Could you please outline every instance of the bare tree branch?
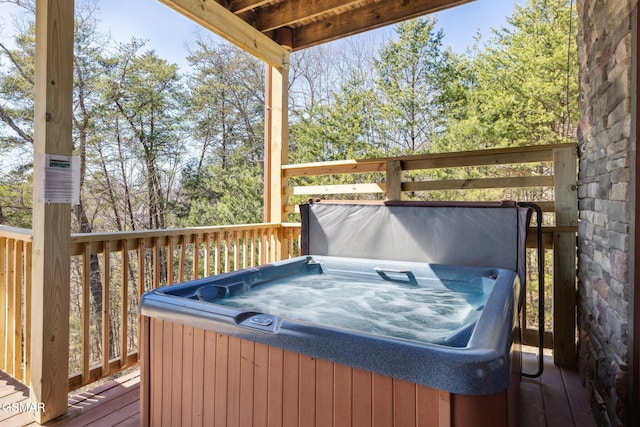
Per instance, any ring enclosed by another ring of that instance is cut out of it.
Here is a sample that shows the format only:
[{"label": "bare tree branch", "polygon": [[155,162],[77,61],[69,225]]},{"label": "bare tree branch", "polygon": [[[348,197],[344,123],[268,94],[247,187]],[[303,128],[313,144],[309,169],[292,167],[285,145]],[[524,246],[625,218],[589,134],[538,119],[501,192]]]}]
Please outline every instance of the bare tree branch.
[{"label": "bare tree branch", "polygon": [[11,128],[23,139],[27,142],[33,144],[33,138],[21,129],[15,122],[12,118],[10,114],[0,105],[0,120],[7,124]]},{"label": "bare tree branch", "polygon": [[0,42],[0,49],[5,52],[5,53],[9,59],[13,64],[23,78],[28,81],[31,85],[34,85],[33,79],[27,74],[26,73],[22,67],[16,60],[12,53],[8,50],[4,44]]}]

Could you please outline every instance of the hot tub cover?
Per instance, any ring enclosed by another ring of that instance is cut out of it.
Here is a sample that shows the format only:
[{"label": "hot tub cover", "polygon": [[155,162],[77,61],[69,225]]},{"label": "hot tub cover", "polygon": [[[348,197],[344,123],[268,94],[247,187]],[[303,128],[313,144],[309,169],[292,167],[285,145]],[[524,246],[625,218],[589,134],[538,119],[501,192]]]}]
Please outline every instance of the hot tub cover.
[{"label": "hot tub cover", "polygon": [[515,202],[458,202],[366,201],[316,201],[301,205],[301,254],[407,261],[459,265],[489,266],[516,271],[523,285],[525,282],[525,242],[531,213],[531,209],[518,207]]}]

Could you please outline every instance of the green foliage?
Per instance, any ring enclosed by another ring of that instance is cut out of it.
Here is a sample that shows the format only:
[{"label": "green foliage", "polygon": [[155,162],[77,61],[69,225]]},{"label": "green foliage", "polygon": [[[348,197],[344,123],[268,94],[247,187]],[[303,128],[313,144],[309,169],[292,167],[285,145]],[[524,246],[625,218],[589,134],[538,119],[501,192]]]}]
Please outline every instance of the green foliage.
[{"label": "green foliage", "polygon": [[30,171],[24,168],[18,168],[11,170],[7,168],[2,172],[0,172],[0,224],[10,224],[15,227],[30,228],[31,224],[32,186]]},{"label": "green foliage", "polygon": [[332,103],[328,105],[322,105],[306,112],[301,121],[292,124],[290,131],[291,146],[290,162],[295,163],[301,163],[332,160],[357,159],[370,157],[380,150],[376,126],[379,104],[372,90],[365,87],[365,83],[355,71],[351,76],[333,96]]},{"label": "green foliage", "polygon": [[194,163],[189,164],[183,171],[183,180],[186,197],[176,208],[181,214],[180,225],[185,227],[207,225],[220,225],[254,223],[262,222],[263,213],[262,206],[263,178],[261,168],[250,168],[236,162],[232,165],[227,165],[224,169],[221,165],[209,164],[197,170]]},{"label": "green foliage", "polygon": [[263,151],[264,107],[264,67],[258,60],[237,48],[226,45],[219,45],[210,40],[199,39],[188,59],[194,70],[189,82],[190,96],[186,103],[190,120],[192,124],[195,150],[199,151],[199,163],[201,167],[210,157],[224,167],[231,156],[238,151],[242,151],[253,160],[259,158]]},{"label": "green foliage", "polygon": [[218,45],[209,40],[199,39],[188,59],[194,70],[189,83],[190,95],[186,103],[193,131],[191,135],[192,153],[197,153],[182,171],[182,198],[175,206],[179,206],[180,222],[186,226],[233,224],[261,221],[263,216],[262,200],[263,184],[262,158],[264,142],[264,67],[260,62],[235,47]]},{"label": "green foliage", "polygon": [[444,105],[437,102],[442,82],[447,77],[443,74],[447,59],[442,49],[443,30],[435,31],[436,20],[431,18],[420,18],[398,24],[395,29],[399,39],[388,43],[381,50],[375,64],[378,76],[377,81],[381,99],[381,113],[385,120],[385,135],[391,145],[395,145],[414,152],[428,150],[433,138],[442,128],[443,124],[441,112]]},{"label": "green foliage", "polygon": [[455,103],[447,130],[437,144],[437,151],[559,143],[567,141],[574,134],[578,117],[577,97],[578,91],[576,43],[576,25],[570,26],[570,20],[575,11],[569,9],[569,2],[565,0],[529,0],[524,7],[517,6],[513,16],[508,19],[509,26],[495,30],[485,49],[479,52],[472,64],[461,60],[457,66],[458,83],[451,90],[464,95],[465,102],[461,104]]},{"label": "green foliage", "polygon": [[0,44],[0,124],[5,125],[0,127],[0,149],[7,150],[18,148],[25,144],[31,144],[33,136],[32,122],[33,118],[33,93],[35,42],[35,30],[32,22],[26,29],[15,37],[14,42],[16,47],[12,49],[7,48],[4,44]]},{"label": "green foliage", "polygon": [[[376,45],[362,41],[334,48],[324,46],[291,55],[290,163],[381,157],[429,151],[434,152],[565,142],[574,133],[577,119],[577,77],[575,27],[568,26],[572,13],[567,0],[528,0],[482,45],[478,43],[464,54],[457,54],[443,46],[443,32],[436,29],[436,18],[426,17],[405,22],[395,27],[396,37]],[[74,66],[74,142],[82,163],[82,206],[75,210],[78,229],[131,229],[260,221],[262,214],[262,194],[264,122],[264,65],[238,49],[201,37],[189,49],[190,74],[180,74],[176,65],[167,62],[137,40],[117,46],[97,31],[94,5],[89,1],[78,4]],[[32,138],[34,38],[32,16],[27,14],[10,50],[0,45],[0,151],[13,162],[4,164],[0,182],[0,211],[3,221],[16,225],[28,225],[30,198],[27,188],[31,173],[31,142]],[[496,176],[520,173],[509,168],[464,169],[407,174],[407,179],[464,179],[486,174]],[[383,179],[378,176],[361,174],[350,177],[304,177],[289,183],[342,184]],[[457,195],[444,191],[439,194],[413,194],[408,197],[449,198]],[[494,197],[488,192],[479,192],[472,197]]]}]

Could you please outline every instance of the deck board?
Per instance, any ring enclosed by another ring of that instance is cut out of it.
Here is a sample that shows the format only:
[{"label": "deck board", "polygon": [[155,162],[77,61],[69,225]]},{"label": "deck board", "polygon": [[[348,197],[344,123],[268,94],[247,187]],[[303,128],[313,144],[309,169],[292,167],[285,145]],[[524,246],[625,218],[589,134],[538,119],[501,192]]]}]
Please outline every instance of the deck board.
[{"label": "deck board", "polygon": [[[551,355],[547,352],[544,356],[543,374],[537,378],[522,378],[521,383],[520,410],[520,427],[597,427],[589,406],[586,390],[577,372],[555,366]],[[523,353],[523,371],[529,373],[537,372],[537,356],[534,349]]]},{"label": "deck board", "polygon": [[575,425],[578,426],[590,427],[596,425],[593,417],[587,392],[582,383],[578,374],[573,371],[562,370],[563,379],[566,387],[567,398],[573,414]]},{"label": "deck board", "polygon": [[[520,404],[520,426],[525,427],[595,427],[596,425],[590,410],[586,391],[576,372],[556,367],[553,363],[550,355],[544,356],[544,373],[538,378],[522,378]],[[69,412],[65,416],[45,425],[60,427],[87,426],[110,426],[128,427],[140,425],[139,400],[140,380],[139,371],[135,370],[114,380],[109,381],[91,390],[76,394],[69,399]],[[29,392],[28,388],[4,373],[0,371],[0,409],[3,403],[25,401]],[[26,413],[4,412],[0,410],[0,424],[9,427],[37,426]],[[537,367],[535,353],[524,353],[523,364],[525,372],[534,372]]]}]

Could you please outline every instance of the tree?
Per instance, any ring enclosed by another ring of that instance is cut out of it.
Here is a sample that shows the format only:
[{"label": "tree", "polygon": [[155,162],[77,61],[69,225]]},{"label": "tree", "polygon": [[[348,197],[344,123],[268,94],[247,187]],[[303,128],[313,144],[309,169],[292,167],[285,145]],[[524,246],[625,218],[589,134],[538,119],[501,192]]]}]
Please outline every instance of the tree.
[{"label": "tree", "polygon": [[17,19],[19,30],[13,41],[14,47],[10,48],[4,41],[0,41],[0,150],[3,154],[0,161],[0,223],[27,228],[31,226],[31,211],[32,197],[30,180],[32,171],[33,117],[34,46],[35,36],[30,4],[24,4],[26,14]]},{"label": "tree", "polygon": [[517,6],[513,15],[507,19],[508,26],[496,30],[473,64],[473,85],[464,84],[460,79],[461,90],[466,91],[468,102],[458,108],[457,116],[448,124],[447,132],[437,147],[442,150],[512,146],[566,142],[575,132],[578,117],[577,102],[578,90],[576,40],[576,25],[570,25],[571,21],[575,22],[575,13],[568,0],[528,0],[524,6]]},{"label": "tree", "polygon": [[442,118],[443,105],[437,102],[443,75],[443,67],[446,58],[443,54],[442,45],[443,31],[435,31],[436,19],[427,17],[412,20],[399,24],[394,28],[398,36],[398,41],[391,41],[381,49],[375,64],[378,75],[378,85],[384,100],[381,109],[387,126],[386,133],[387,137],[395,145],[411,152],[424,151],[429,149],[433,139],[443,130],[444,124]]},{"label": "tree", "polygon": [[[183,125],[183,105],[185,94],[177,66],[159,58],[153,51],[140,52],[144,45],[135,39],[129,44],[121,46],[119,54],[108,66],[108,82],[104,91],[105,103],[113,107],[113,113],[105,123],[104,131],[112,142],[111,149],[117,149],[120,171],[114,171],[111,175],[106,164],[102,167],[105,177],[111,176],[109,185],[113,185],[114,174],[120,172],[121,182],[125,181],[129,170],[135,171],[134,180],[140,180],[146,193],[142,198],[134,201],[130,191],[126,202],[129,206],[140,205],[140,210],[133,208],[129,211],[132,221],[128,225],[131,229],[144,228],[154,229],[167,227],[168,203],[174,194],[177,174],[180,169],[185,147],[183,142],[186,134]],[[133,209],[139,214],[134,215]]]},{"label": "tree", "polygon": [[182,171],[183,192],[180,203],[173,206],[182,216],[185,225],[206,225],[230,223],[259,222],[262,216],[262,196],[264,121],[264,67],[262,63],[235,47],[220,44],[213,40],[200,38],[188,57],[194,72],[190,79],[188,100],[186,104],[192,129],[191,140],[192,151],[197,154]]},{"label": "tree", "polygon": [[375,155],[376,152],[381,153],[377,124],[377,110],[379,106],[375,92],[367,86],[367,81],[363,79],[357,71],[353,70],[350,79],[346,80],[340,90],[333,93],[331,104],[318,106],[306,112],[299,122],[292,125],[291,130],[291,140],[292,151],[290,156],[293,163],[362,158]]}]

